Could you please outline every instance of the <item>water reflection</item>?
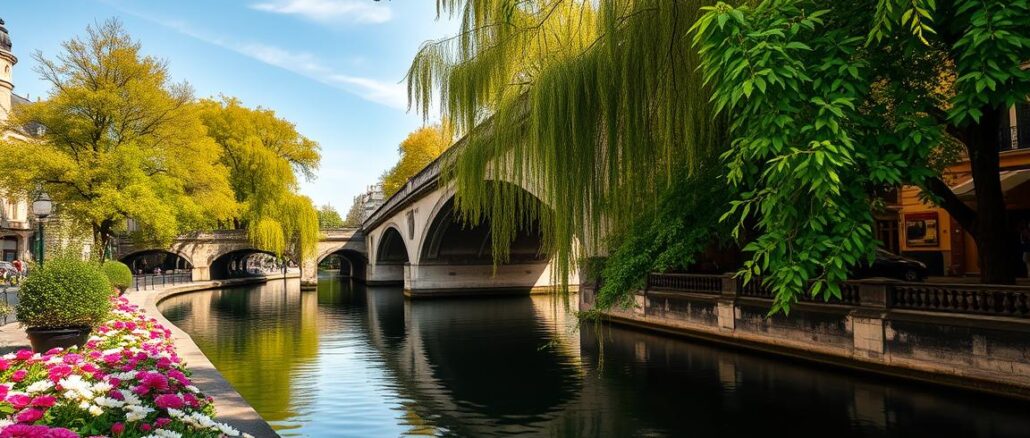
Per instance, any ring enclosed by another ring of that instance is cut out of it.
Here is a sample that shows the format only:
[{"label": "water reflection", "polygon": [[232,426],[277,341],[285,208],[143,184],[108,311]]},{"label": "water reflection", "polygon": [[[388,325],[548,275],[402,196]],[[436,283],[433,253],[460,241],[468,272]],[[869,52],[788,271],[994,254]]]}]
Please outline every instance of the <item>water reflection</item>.
[{"label": "water reflection", "polygon": [[[396,288],[367,288],[323,277],[317,291],[301,292],[296,282],[191,294],[170,299],[160,305],[166,316],[189,333],[231,383],[283,436],[384,436],[417,435],[470,436],[523,435],[552,436],[808,436],[1020,436],[1030,429],[1030,419],[1024,417],[1028,404],[882,380],[625,329],[589,326],[574,331],[575,317],[551,297],[537,297],[406,301]],[[598,333],[605,339],[602,358]]]}]

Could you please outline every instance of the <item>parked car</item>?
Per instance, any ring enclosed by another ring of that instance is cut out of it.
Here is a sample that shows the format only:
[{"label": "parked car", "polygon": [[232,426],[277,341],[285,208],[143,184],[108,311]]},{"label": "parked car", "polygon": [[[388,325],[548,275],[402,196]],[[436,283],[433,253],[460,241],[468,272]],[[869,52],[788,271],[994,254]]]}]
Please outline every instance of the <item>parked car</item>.
[{"label": "parked car", "polygon": [[853,278],[859,279],[866,278],[887,278],[915,282],[925,280],[928,274],[927,266],[923,262],[902,256],[894,254],[885,250],[877,249],[875,258],[871,265],[864,262],[859,264],[852,274]]}]

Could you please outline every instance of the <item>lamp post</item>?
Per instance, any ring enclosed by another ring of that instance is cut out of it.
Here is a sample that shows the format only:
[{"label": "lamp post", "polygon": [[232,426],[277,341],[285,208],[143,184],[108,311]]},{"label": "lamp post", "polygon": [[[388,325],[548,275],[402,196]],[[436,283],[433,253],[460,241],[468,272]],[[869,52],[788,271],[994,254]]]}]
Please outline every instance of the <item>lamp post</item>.
[{"label": "lamp post", "polygon": [[44,191],[40,191],[40,193],[32,204],[33,212],[37,219],[38,227],[38,234],[37,238],[38,250],[38,261],[39,267],[42,267],[44,262],[44,250],[45,246],[44,233],[44,220],[51,214],[53,205],[52,201],[48,194]]}]

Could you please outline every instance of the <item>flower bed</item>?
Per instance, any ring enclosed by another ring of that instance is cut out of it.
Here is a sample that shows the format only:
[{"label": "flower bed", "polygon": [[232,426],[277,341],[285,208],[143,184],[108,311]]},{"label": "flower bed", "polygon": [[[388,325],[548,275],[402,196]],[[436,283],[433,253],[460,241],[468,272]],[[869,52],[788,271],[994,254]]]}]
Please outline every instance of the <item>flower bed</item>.
[{"label": "flower bed", "polygon": [[189,380],[189,373],[176,353],[168,330],[123,298],[113,298],[112,319],[99,326],[83,349],[55,350],[40,354],[25,350],[3,356],[0,363],[0,438],[17,437],[194,437],[241,436],[240,432],[224,424],[213,421],[214,409],[212,399],[202,394]]}]

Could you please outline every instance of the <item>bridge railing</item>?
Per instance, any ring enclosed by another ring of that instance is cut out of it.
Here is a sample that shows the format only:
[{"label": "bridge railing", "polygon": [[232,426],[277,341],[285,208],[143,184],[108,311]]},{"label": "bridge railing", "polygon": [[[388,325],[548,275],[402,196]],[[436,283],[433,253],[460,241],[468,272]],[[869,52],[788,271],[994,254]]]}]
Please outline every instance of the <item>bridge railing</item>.
[{"label": "bridge railing", "polygon": [[192,282],[192,272],[189,270],[178,270],[172,272],[161,274],[155,274],[133,275],[133,281],[132,290],[140,291],[147,290],[154,290],[162,287]]}]

